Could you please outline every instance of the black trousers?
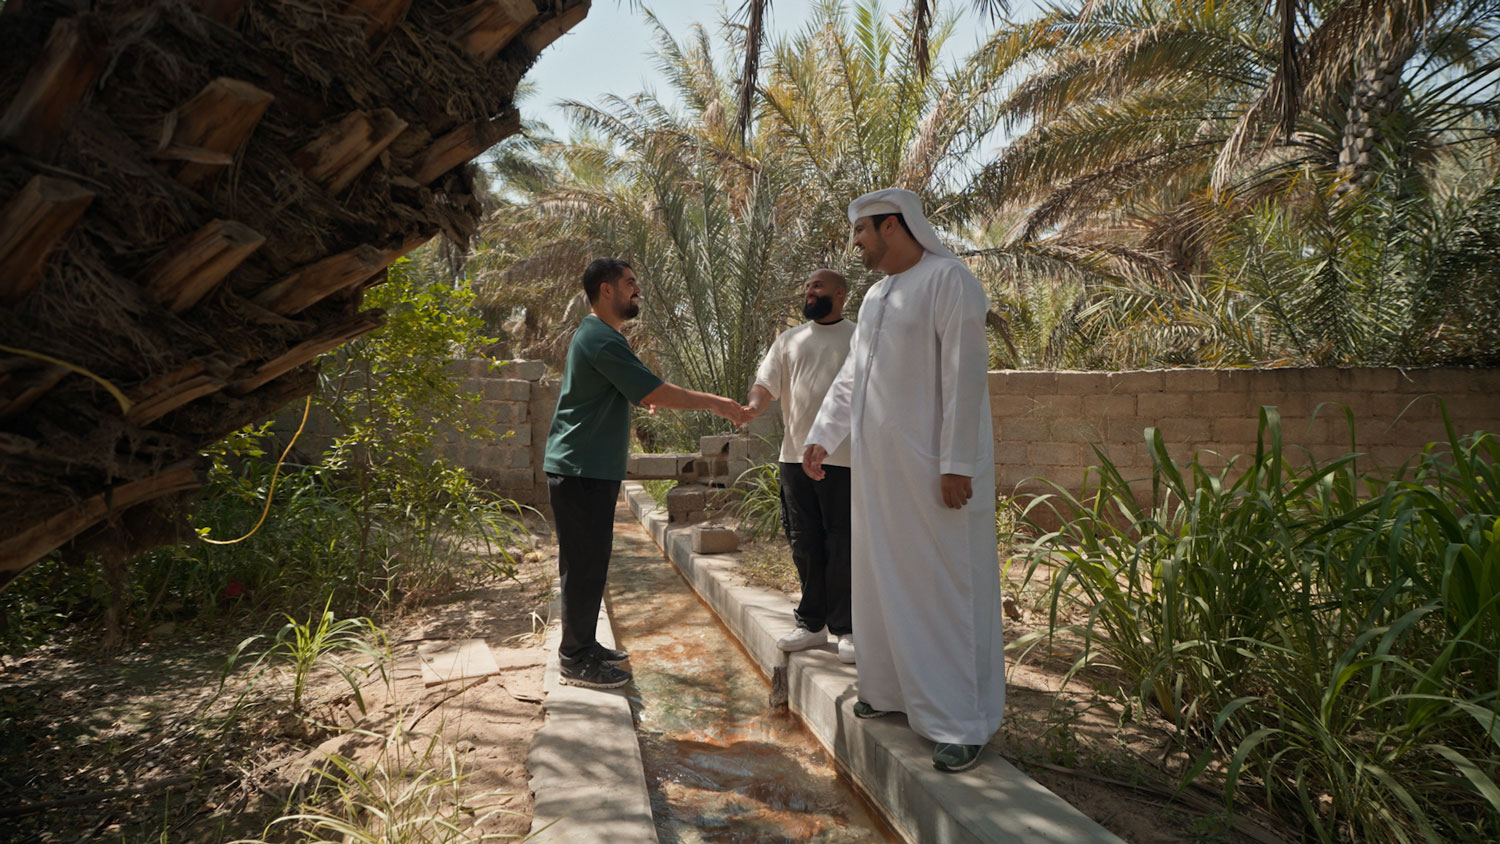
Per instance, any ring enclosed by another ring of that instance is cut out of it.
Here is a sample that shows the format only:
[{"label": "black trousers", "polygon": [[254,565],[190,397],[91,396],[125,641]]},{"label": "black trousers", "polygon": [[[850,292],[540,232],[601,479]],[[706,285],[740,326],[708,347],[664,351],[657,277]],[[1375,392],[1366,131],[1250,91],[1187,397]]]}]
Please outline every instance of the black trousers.
[{"label": "black trousers", "polygon": [[851,473],[849,467],[825,466],[825,479],[816,482],[805,474],[800,463],[780,463],[782,520],[802,586],[802,599],[795,611],[797,623],[811,630],[826,628],[835,635],[851,634],[850,573],[851,541]]},{"label": "black trousers", "polygon": [[612,546],[614,515],[621,482],[610,480],[555,475],[548,473],[549,496],[558,540],[561,593],[562,633],[558,656],[565,661],[575,659],[596,642],[597,619],[605,588]]}]

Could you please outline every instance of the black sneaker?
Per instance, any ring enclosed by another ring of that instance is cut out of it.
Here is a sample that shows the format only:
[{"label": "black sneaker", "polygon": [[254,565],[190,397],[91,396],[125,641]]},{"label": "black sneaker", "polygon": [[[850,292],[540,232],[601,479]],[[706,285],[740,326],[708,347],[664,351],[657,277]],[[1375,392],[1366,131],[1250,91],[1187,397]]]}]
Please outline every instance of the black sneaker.
[{"label": "black sneaker", "polygon": [[616,665],[628,661],[628,655],[625,651],[606,647],[596,641],[587,653],[599,661],[609,665]]},{"label": "black sneaker", "polygon": [[880,710],[876,709],[868,703],[862,700],[857,700],[853,707],[853,713],[857,718],[864,719],[870,719],[879,718],[889,714],[889,710]]},{"label": "black sneaker", "polygon": [[561,684],[603,689],[620,687],[630,682],[633,677],[630,673],[614,666],[608,665],[596,659],[591,654],[570,663],[560,663],[560,680]]}]

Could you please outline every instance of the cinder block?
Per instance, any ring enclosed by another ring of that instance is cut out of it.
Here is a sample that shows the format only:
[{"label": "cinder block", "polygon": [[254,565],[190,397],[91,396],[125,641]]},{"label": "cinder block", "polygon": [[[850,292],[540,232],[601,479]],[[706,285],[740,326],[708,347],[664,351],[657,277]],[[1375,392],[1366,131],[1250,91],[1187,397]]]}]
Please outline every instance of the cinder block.
[{"label": "cinder block", "polygon": [[710,554],[732,553],[738,549],[738,538],[733,531],[722,527],[707,525],[699,525],[691,531],[693,553]]},{"label": "cinder block", "polygon": [[1028,465],[1027,444],[1009,441],[996,441],[994,448],[994,458],[997,465],[1012,465],[1017,464]]},{"label": "cinder block", "polygon": [[1027,418],[1006,418],[997,421],[995,427],[995,435],[998,440],[1014,442],[1026,442],[1047,441],[1051,439],[1050,425],[1046,420]]},{"label": "cinder block", "polygon": [[1104,429],[1102,425],[1089,421],[1078,419],[1069,419],[1065,420],[1054,420],[1049,427],[1051,434],[1050,438],[1057,442],[1064,442],[1087,443],[1099,441],[1104,438]]},{"label": "cinder block", "polygon": [[1173,369],[1162,372],[1163,391],[1188,393],[1199,392],[1209,392],[1218,390],[1220,381],[1218,371],[1210,369]]},{"label": "cinder block", "polygon": [[1252,385],[1251,370],[1245,369],[1216,370],[1217,382],[1216,391],[1220,393],[1236,394],[1249,392]]},{"label": "cinder block", "polygon": [[731,443],[736,438],[732,433],[700,437],[700,454],[705,455],[712,455],[727,454]]},{"label": "cinder block", "polygon": [[1083,397],[1081,414],[1089,418],[1103,418],[1112,420],[1123,417],[1134,417],[1137,412],[1136,394],[1108,393]]},{"label": "cinder block", "polygon": [[1087,398],[1109,392],[1110,387],[1106,373],[1092,372],[1069,372],[1056,372],[1055,388],[1057,396],[1078,396]]},{"label": "cinder block", "polygon": [[1151,393],[1157,393],[1163,391],[1163,373],[1159,370],[1138,370],[1132,371],[1108,373],[1107,379],[1112,393],[1141,395]]},{"label": "cinder block", "polygon": [[1083,397],[1076,395],[1048,395],[1037,397],[1034,409],[1030,415],[1042,418],[1075,417],[1081,415],[1084,405]]},{"label": "cinder block", "polygon": [[1230,416],[1220,417],[1212,420],[1212,437],[1216,443],[1252,443],[1256,441],[1258,429],[1258,414],[1247,416]]},{"label": "cinder block", "polygon": [[725,476],[729,482],[736,482],[740,479],[742,475],[750,469],[752,465],[750,461],[745,459],[730,459],[726,461],[726,471]]},{"label": "cinder block", "polygon": [[1170,417],[1157,420],[1155,424],[1162,433],[1165,442],[1186,443],[1200,447],[1211,444],[1213,438],[1211,420],[1204,418],[1180,417]]},{"label": "cinder block", "polygon": [[1067,443],[1045,442],[1043,443],[1032,443],[1027,446],[1027,459],[1034,467],[1068,465],[1078,465],[1082,456],[1081,447],[1076,443]]},{"label": "cinder block", "polygon": [[542,361],[520,360],[501,361],[498,370],[490,370],[504,378],[531,381],[537,381],[544,377],[546,372],[546,364]]},{"label": "cinder block", "polygon": [[730,460],[743,459],[748,460],[750,455],[750,441],[744,437],[735,437],[729,441],[727,456]]},{"label": "cinder block", "polygon": [[667,493],[666,502],[669,512],[682,512],[703,510],[707,509],[705,495],[707,488],[696,484],[679,484]]},{"label": "cinder block", "polygon": [[1176,391],[1150,394],[1142,394],[1137,397],[1137,412],[1140,417],[1153,424],[1155,420],[1166,418],[1178,418],[1191,413],[1195,397],[1191,394]]},{"label": "cinder block", "polygon": [[666,454],[633,454],[628,457],[627,464],[627,475],[633,479],[675,479],[678,475],[678,463],[676,455]]}]

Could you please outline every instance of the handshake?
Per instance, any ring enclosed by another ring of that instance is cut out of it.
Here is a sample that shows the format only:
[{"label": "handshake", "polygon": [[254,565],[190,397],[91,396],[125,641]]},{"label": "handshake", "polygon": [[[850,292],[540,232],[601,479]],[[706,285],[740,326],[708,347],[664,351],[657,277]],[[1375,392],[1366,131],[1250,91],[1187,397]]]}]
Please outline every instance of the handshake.
[{"label": "handshake", "polygon": [[741,427],[757,416],[764,406],[742,405],[731,399],[707,393],[686,389],[670,383],[665,383],[641,400],[640,404],[653,414],[659,409],[706,410],[728,420],[737,427]]}]

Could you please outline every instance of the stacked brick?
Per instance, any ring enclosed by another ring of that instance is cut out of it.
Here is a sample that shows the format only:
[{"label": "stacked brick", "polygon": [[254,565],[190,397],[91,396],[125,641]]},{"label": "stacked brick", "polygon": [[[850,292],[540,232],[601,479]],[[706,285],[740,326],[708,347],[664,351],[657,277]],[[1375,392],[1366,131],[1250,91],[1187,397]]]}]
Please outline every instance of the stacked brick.
[{"label": "stacked brick", "polygon": [[[1082,487],[1086,467],[1099,464],[1093,448],[1103,451],[1127,479],[1149,477],[1151,460],[1143,433],[1148,426],[1157,428],[1173,461],[1184,462],[1197,452],[1204,463],[1217,467],[1236,455],[1254,455],[1260,407],[1268,405],[1278,408],[1288,456],[1310,455],[1321,462],[1354,450],[1368,455],[1361,469],[1400,466],[1429,443],[1446,441],[1439,397],[1460,434],[1477,430],[1500,431],[1500,370],[1465,369],[1309,368],[1249,370],[1173,370],[1118,372],[990,372],[990,388],[996,452],[997,486],[1000,495],[1049,491],[1052,483],[1074,492]],[[1346,407],[1354,419],[1352,436]]]},{"label": "stacked brick", "polygon": [[445,439],[439,454],[466,469],[493,491],[527,505],[544,508],[547,500],[545,474],[542,468],[546,438],[558,397],[558,382],[545,380],[545,364],[538,361],[510,361],[498,363],[485,360],[461,360],[450,363],[450,371],[464,378],[461,390],[481,397],[476,419],[493,433],[489,438],[449,435]]}]

